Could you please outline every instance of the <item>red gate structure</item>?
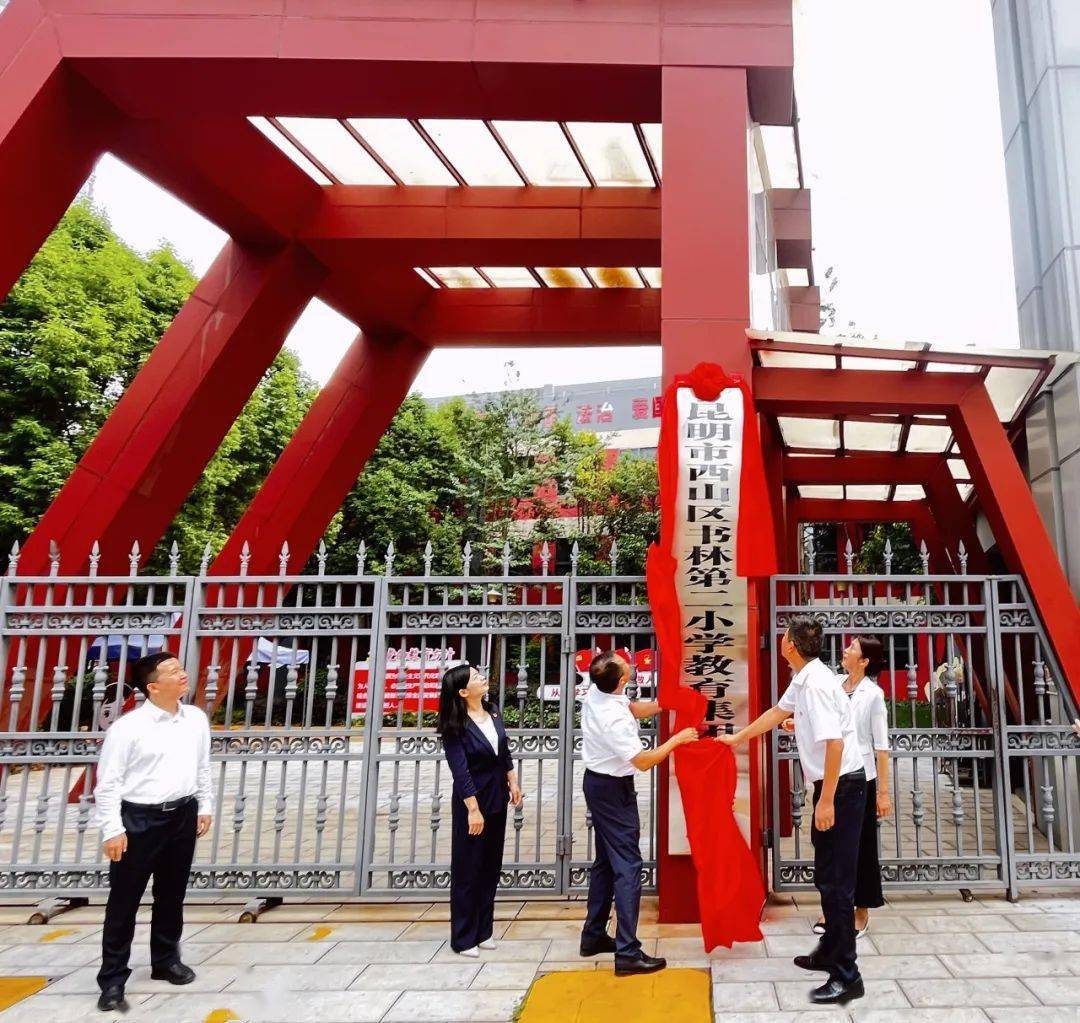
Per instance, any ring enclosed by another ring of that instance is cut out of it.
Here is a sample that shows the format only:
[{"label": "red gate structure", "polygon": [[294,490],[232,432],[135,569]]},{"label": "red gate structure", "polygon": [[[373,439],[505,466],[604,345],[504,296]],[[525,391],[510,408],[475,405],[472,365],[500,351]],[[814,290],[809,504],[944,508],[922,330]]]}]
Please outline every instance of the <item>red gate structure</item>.
[{"label": "red gate structure", "polygon": [[[825,486],[926,488],[908,518],[924,530],[934,559],[953,557],[961,538],[974,558],[982,553],[943,449],[928,452],[907,440],[928,428],[948,429],[1009,570],[1024,577],[1075,695],[1080,695],[1080,617],[1005,431],[1054,367],[1054,357],[1011,358],[839,344],[809,335],[752,334],[752,275],[772,281],[771,327],[817,330],[818,310],[811,265],[809,196],[801,186],[793,86],[791,0],[200,0],[12,0],[0,16],[0,298],[6,295],[102,155],[109,151],[179,197],[230,235],[228,241],[25,545],[18,568],[29,576],[47,573],[54,543],[68,572],[81,573],[97,540],[102,574],[126,571],[132,540],[152,551],[309,300],[317,296],[356,324],[358,335],[215,561],[211,573],[231,575],[246,541],[252,576],[273,571],[286,542],[296,565],[309,556],[433,348],[446,346],[660,344],[665,382],[705,360],[751,377],[760,411],[779,542],[792,539],[800,514],[797,487]],[[897,441],[857,451],[841,443],[814,460],[784,430],[796,420],[896,424]],[[688,858],[667,856],[665,808],[661,805],[659,870],[662,920],[695,920],[694,881]],[[776,134],[788,151],[793,179],[759,155]],[[1029,372],[1018,398],[1002,408],[1000,373]],[[767,580],[751,584],[752,623],[768,604]],[[534,159],[536,148],[567,153],[562,170]],[[750,682],[765,694],[764,654]]]}]

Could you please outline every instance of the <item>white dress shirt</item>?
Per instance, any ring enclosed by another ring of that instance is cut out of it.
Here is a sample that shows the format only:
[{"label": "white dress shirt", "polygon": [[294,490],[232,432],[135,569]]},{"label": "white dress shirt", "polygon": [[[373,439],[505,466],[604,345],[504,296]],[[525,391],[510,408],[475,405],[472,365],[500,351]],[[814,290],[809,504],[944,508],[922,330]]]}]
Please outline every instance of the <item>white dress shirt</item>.
[{"label": "white dress shirt", "polygon": [[213,814],[210,759],[210,729],[206,714],[195,705],[181,704],[175,716],[146,699],[140,706],[117,719],[106,731],[98,765],[98,778],[95,790],[95,820],[105,841],[126,831],[121,819],[121,801],[145,804],[158,804],[197,795],[199,815]]},{"label": "white dress shirt", "polygon": [[630,761],[643,751],[638,725],[630,709],[630,701],[626,695],[603,692],[592,684],[582,702],[581,718],[582,740],[582,760],[585,768],[597,773],[619,777],[633,775],[638,771]]},{"label": "white dress shirt", "polygon": [[486,718],[481,722],[474,721],[489,743],[494,751],[498,754],[499,744],[499,739],[496,727],[492,717],[489,713]]},{"label": "white dress shirt", "polygon": [[816,658],[806,663],[793,677],[778,704],[780,708],[793,713],[795,718],[795,736],[804,777],[810,783],[823,780],[827,741],[843,739],[843,751],[840,769],[841,775],[863,769],[863,761],[848,699],[837,676]]},{"label": "white dress shirt", "polygon": [[[849,697],[849,704],[855,727],[868,781],[876,779],[876,751],[889,751],[887,715],[884,693],[870,677],[864,677]],[[847,677],[842,675],[837,677],[842,686]]]}]

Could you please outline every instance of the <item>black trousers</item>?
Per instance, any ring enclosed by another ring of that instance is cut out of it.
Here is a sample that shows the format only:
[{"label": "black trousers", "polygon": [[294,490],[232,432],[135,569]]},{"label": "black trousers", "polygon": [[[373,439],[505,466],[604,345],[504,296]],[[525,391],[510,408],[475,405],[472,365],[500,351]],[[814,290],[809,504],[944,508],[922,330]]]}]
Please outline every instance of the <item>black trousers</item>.
[{"label": "black trousers", "polygon": [[613,902],[617,916],[616,956],[636,956],[642,949],[636,934],[640,906],[642,861],[640,850],[640,821],[633,776],[616,777],[585,770],[583,787],[586,803],[591,815],[596,853],[590,874],[587,916],[581,940],[586,943],[600,939],[605,933]]},{"label": "black trousers", "polygon": [[[854,894],[861,836],[866,800],[866,773],[861,769],[839,777],[834,800],[835,818],[833,827],[823,832],[812,826],[811,837],[815,852],[815,885],[820,894],[825,930],[815,954],[829,972],[830,978],[849,984],[858,979],[854,917]],[[815,809],[820,798],[822,782],[814,782],[814,803]]]},{"label": "black trousers", "polygon": [[877,806],[877,790],[876,779],[867,780],[865,807],[860,838],[854,897],[854,905],[859,908],[869,909],[878,908],[884,905],[878,845]]},{"label": "black trousers", "polygon": [[128,964],[139,904],[149,880],[153,876],[150,952],[152,967],[161,968],[179,961],[183,918],[183,905],[196,843],[197,803],[193,798],[190,803],[168,812],[123,802],[121,816],[129,845],[121,860],[110,863],[110,889],[105,916],[102,944],[102,963],[97,980],[102,991],[114,986],[123,987],[130,975]]},{"label": "black trousers", "polygon": [[450,895],[451,921],[451,948],[456,952],[467,950],[492,937],[494,922],[494,904],[501,873],[507,814],[505,809],[499,813],[484,813],[484,828],[479,836],[468,835],[468,812],[462,800],[456,798],[453,802]]}]

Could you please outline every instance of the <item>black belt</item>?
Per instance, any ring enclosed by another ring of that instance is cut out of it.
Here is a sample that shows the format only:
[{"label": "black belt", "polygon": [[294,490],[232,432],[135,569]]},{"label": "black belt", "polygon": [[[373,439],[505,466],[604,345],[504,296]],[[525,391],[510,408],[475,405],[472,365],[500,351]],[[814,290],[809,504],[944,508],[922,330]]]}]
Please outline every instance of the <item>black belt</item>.
[{"label": "black belt", "polygon": [[197,801],[197,795],[189,795],[175,800],[171,800],[160,803],[150,804],[138,803],[126,800],[122,800],[122,806],[126,806],[142,810],[151,810],[163,812],[172,812],[187,806]]}]

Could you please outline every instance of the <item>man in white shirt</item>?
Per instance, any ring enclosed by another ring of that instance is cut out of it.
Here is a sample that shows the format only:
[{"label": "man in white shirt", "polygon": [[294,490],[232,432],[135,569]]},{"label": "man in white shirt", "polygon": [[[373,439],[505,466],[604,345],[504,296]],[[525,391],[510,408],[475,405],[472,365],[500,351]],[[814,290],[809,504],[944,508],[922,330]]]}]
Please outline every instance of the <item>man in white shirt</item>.
[{"label": "man in white shirt", "polygon": [[781,652],[795,673],[778,704],[739,732],[718,739],[733,746],[769,731],[794,714],[796,740],[803,777],[814,785],[814,812],[811,838],[815,852],[815,884],[820,894],[826,930],[812,954],[795,958],[795,965],[807,970],[829,972],[830,981],[810,993],[811,1001],[818,1004],[844,1004],[865,994],[857,965],[854,919],[854,894],[860,838],[865,805],[866,779],[862,757],[848,701],[836,676],[820,661],[822,624],[806,616],[793,617],[781,645]]},{"label": "man in white shirt", "polygon": [[101,993],[97,1006],[104,1012],[122,1008],[137,909],[151,875],[154,879],[150,940],[152,978],[183,985],[195,980],[194,972],[180,961],[180,941],[183,925],[183,906],[196,840],[210,830],[213,811],[210,765],[210,731],[207,717],[200,708],[181,702],[188,690],[188,676],[174,654],[164,651],[141,658],[132,667],[133,681],[147,698],[140,706],[116,720],[106,731],[99,762],[95,801],[95,822],[101,830],[104,854],[110,861],[110,887],[102,940],[102,965],[97,978]]},{"label": "man in white shirt", "polygon": [[[676,747],[699,738],[697,729],[685,728],[654,750],[643,750],[637,721],[660,713],[658,702],[630,702],[624,691],[633,671],[627,661],[611,651],[599,654],[590,664],[591,685],[582,703],[581,718],[585,800],[592,818],[595,854],[590,876],[587,916],[581,937],[580,954],[585,957],[614,951],[616,976],[655,972],[666,967],[666,960],[644,953],[636,934],[641,890],[640,822],[633,777],[636,772],[649,770],[666,759]],[[612,939],[605,928],[614,902],[617,920],[616,939]]]}]

